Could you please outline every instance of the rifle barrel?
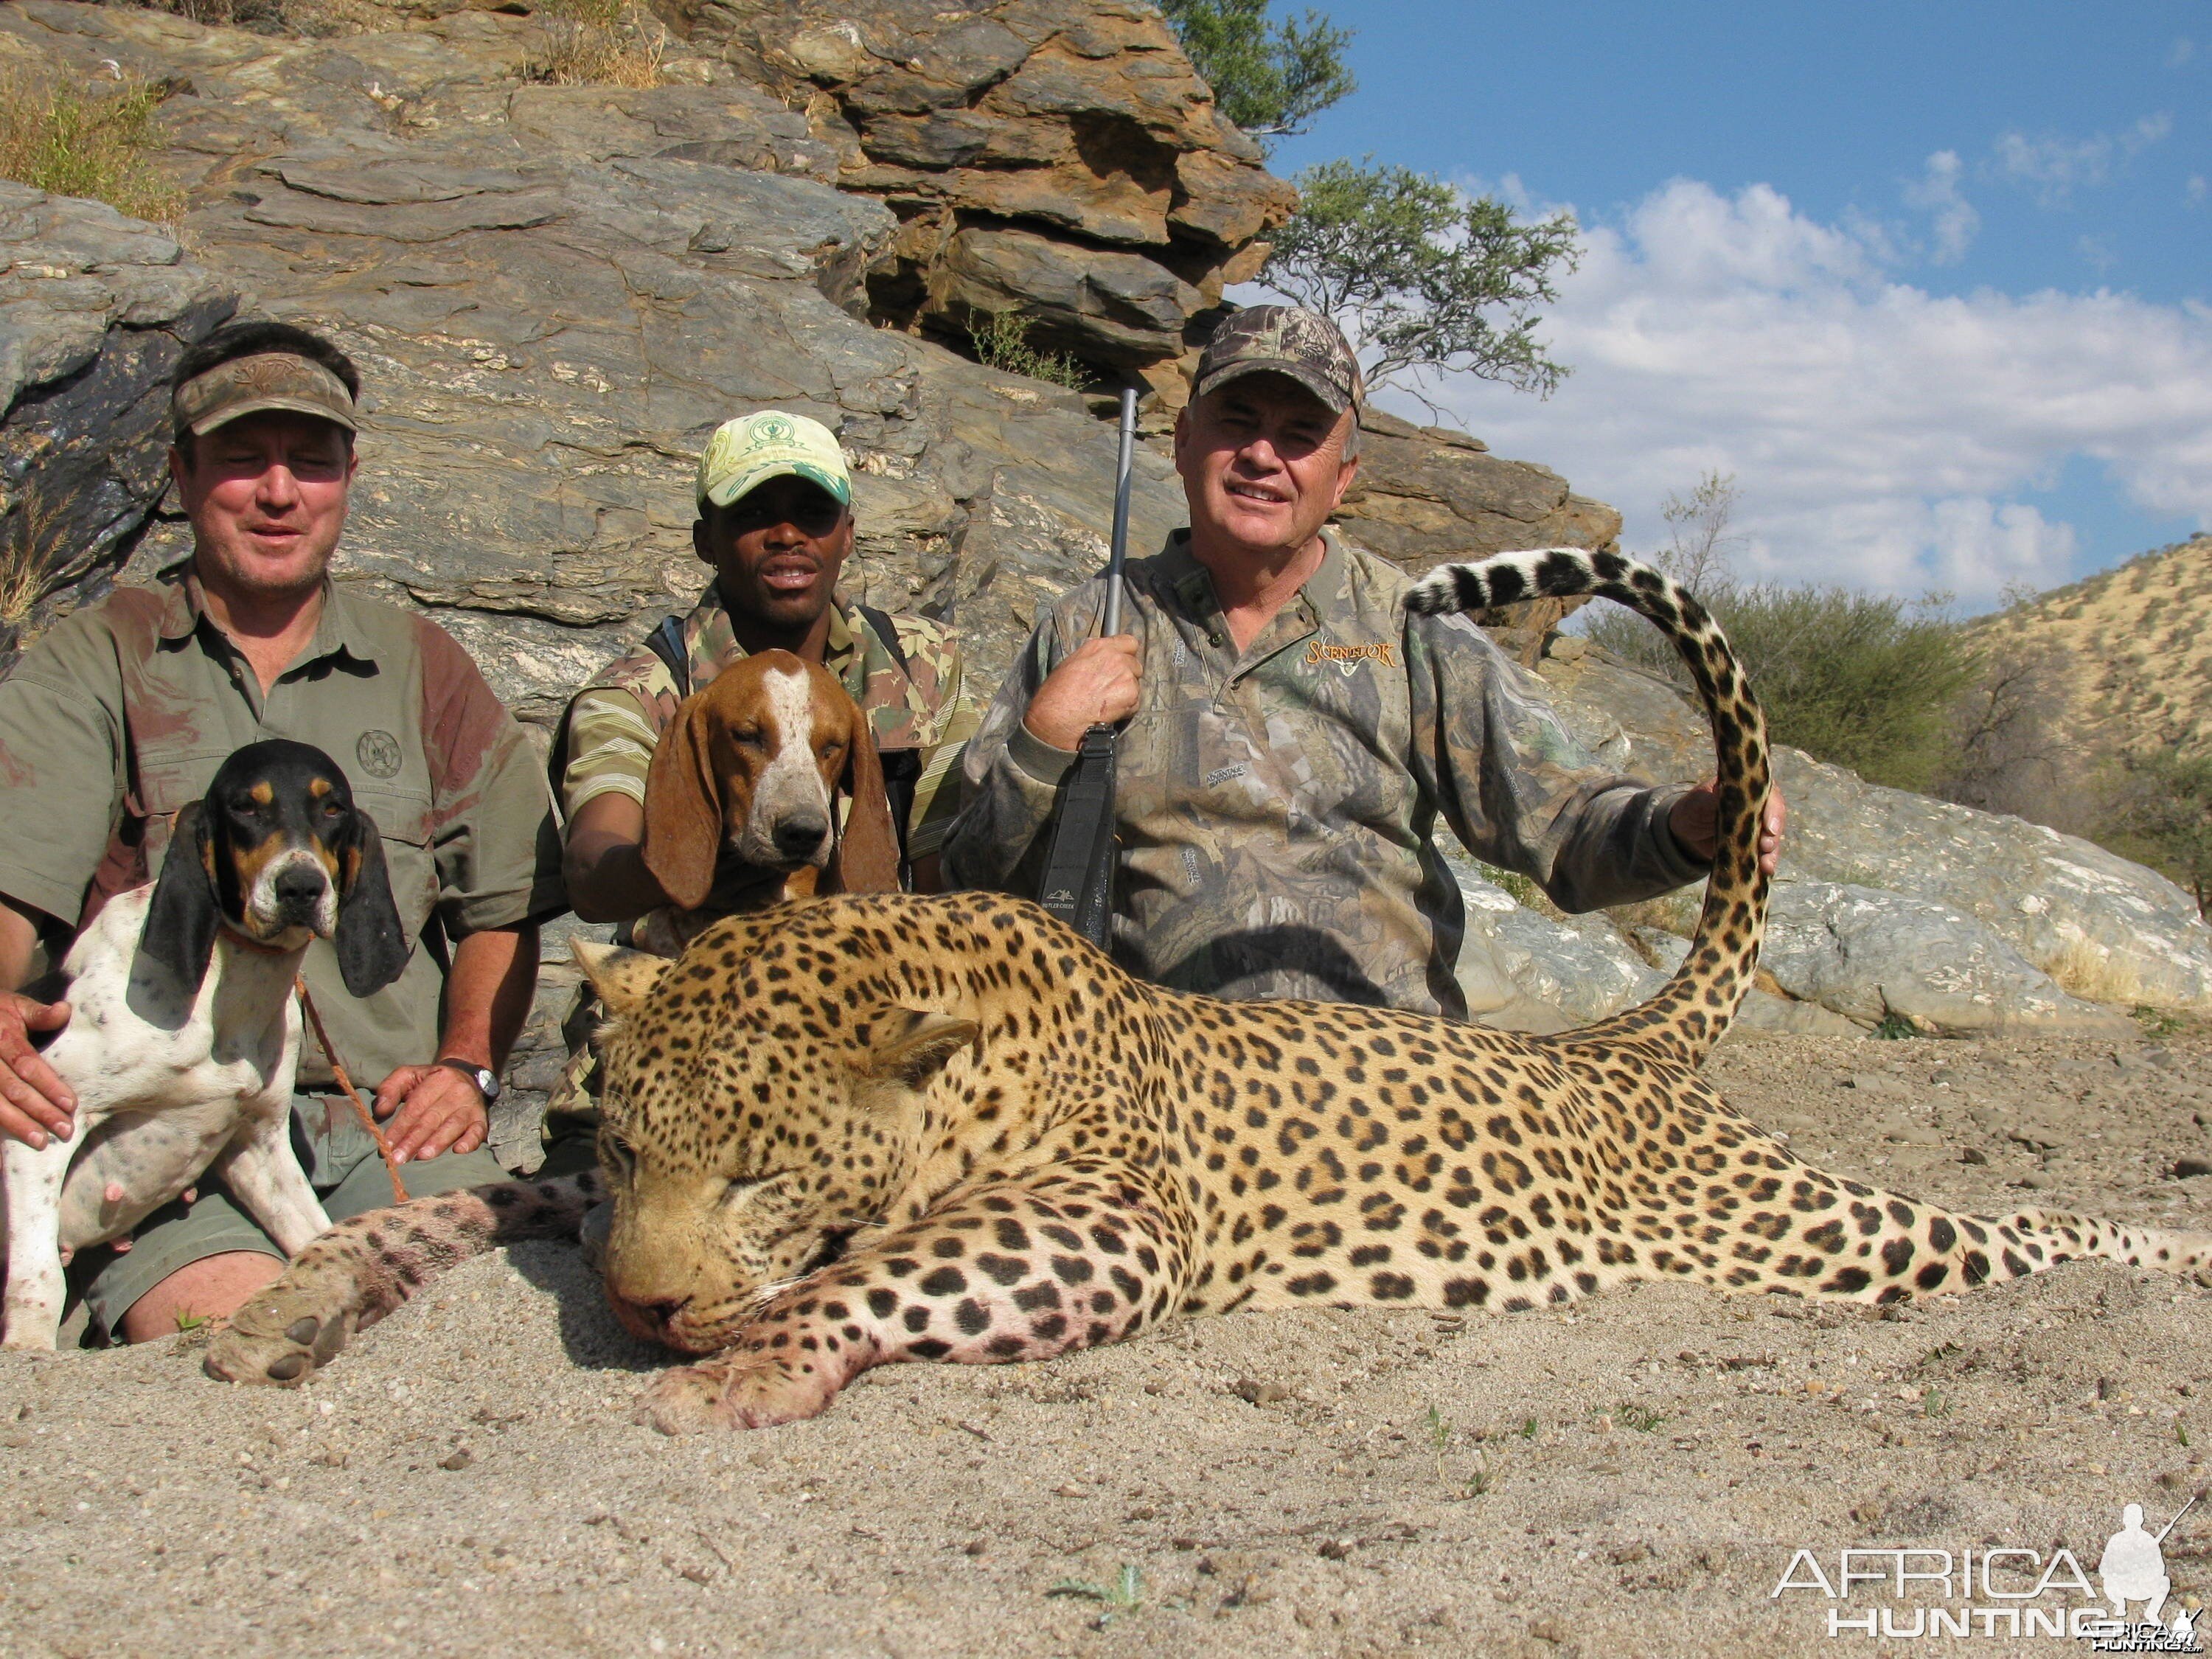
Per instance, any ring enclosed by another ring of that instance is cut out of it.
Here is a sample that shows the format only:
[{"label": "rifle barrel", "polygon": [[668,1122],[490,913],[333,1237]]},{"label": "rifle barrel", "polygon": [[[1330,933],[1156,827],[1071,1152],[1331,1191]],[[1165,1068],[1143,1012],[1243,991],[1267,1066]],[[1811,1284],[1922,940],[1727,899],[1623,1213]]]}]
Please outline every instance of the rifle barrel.
[{"label": "rifle barrel", "polygon": [[1107,637],[1119,634],[1130,513],[1138,397],[1133,388],[1125,388],[1121,394],[1121,403],[1115,493],[1108,572],[1108,586],[1102,634]]}]

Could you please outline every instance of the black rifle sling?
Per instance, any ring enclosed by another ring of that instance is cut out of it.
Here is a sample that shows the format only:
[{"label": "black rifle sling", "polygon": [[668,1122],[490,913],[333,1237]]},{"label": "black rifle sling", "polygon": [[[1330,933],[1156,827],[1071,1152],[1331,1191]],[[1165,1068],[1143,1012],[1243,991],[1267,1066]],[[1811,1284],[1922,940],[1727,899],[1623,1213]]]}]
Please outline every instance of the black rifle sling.
[{"label": "black rifle sling", "polygon": [[1107,943],[1108,911],[1115,850],[1115,799],[1118,735],[1112,726],[1095,726],[1085,731],[1077,757],[1065,777],[1038,893],[1042,908],[1103,947]]},{"label": "black rifle sling", "polygon": [[681,618],[673,615],[665,616],[647,637],[647,646],[669,669],[674,679],[678,700],[690,696],[691,677],[689,654],[683,639]]}]

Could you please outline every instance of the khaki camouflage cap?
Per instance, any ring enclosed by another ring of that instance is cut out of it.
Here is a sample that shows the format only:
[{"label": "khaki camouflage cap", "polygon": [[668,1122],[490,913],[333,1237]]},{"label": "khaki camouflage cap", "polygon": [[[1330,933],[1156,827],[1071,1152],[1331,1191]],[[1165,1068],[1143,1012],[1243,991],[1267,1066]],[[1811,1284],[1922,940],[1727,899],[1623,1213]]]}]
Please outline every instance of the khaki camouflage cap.
[{"label": "khaki camouflage cap", "polygon": [[289,352],[272,351],[235,358],[219,364],[174,389],[172,400],[173,425],[198,437],[250,414],[274,410],[289,411],[328,420],[351,432],[358,429],[354,400],[337,375],[318,362]]},{"label": "khaki camouflage cap", "polygon": [[1295,306],[1264,305],[1239,310],[1219,325],[1202,353],[1191,393],[1194,400],[1241,376],[1261,371],[1285,375],[1309,389],[1332,413],[1340,414],[1364,400],[1364,383],[1356,356],[1340,329],[1326,315]]},{"label": "khaki camouflage cap", "polygon": [[795,474],[821,487],[846,506],[851,503],[852,486],[843,453],[835,435],[817,421],[778,410],[767,410],[727,421],[715,431],[701,459],[696,483],[697,502],[725,507],[773,477]]}]

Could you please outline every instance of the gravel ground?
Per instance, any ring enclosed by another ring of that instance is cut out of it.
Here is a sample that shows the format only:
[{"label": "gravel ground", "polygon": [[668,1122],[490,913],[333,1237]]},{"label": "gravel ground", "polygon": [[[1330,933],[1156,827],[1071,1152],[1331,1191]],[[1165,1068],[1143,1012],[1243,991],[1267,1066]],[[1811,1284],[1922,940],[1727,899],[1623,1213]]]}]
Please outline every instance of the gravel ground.
[{"label": "gravel ground", "polygon": [[[218,1387],[202,1379],[192,1336],[130,1352],[0,1357],[1,1653],[884,1655],[1332,1654],[1638,1655],[1935,1651],[1936,1643],[1826,1635],[1826,1613],[1887,1613],[1897,1632],[1962,1597],[1860,1586],[1849,1605],[1778,1584],[1802,1547],[1834,1578],[1839,1550],[2070,1548],[2090,1575],[2127,1501],[2161,1527],[2202,1483],[2212,1433],[2212,1294],[2196,1284],[2096,1264],[1909,1308],[1892,1316],[1672,1285],[1632,1287],[1564,1312],[1495,1316],[1320,1310],[1185,1322],[1123,1346],[1007,1369],[906,1366],[877,1370],[812,1424],[675,1442],[626,1421],[652,1354],[619,1333],[570,1249],[532,1245],[467,1266],[366,1336],[324,1376],[291,1394]],[[2144,1043],[1747,1039],[1725,1045],[1711,1068],[1729,1097],[1824,1166],[1971,1209],[2039,1202],[2212,1231],[2212,1039],[2187,1034]],[[2166,1540],[2167,1568],[2188,1605],[2212,1596],[2212,1504]],[[2087,1651],[2086,1643],[2008,1637],[2001,1620],[1975,1653]],[[2030,1606],[2080,1605],[2057,1588]]]}]

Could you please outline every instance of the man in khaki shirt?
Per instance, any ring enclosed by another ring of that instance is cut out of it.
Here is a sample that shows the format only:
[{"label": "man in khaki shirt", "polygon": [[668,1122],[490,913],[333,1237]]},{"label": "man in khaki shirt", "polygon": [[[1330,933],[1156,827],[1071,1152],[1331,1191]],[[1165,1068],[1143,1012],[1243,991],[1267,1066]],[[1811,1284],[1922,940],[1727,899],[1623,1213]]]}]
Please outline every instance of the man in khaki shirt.
[{"label": "man in khaki shirt", "polygon": [[[276,736],[316,744],[338,763],[380,832],[394,897],[413,949],[399,980],[367,1000],[348,995],[326,941],[312,945],[302,969],[347,1071],[375,1087],[375,1108],[418,1195],[504,1178],[483,1145],[496,1073],[528,1009],[536,975],[536,917],[561,908],[556,849],[544,781],[524,739],[459,646],[427,619],[353,598],[327,579],[353,477],[356,373],[342,352],[305,331],[264,322],[226,327],[185,355],[175,377],[173,477],[194,531],[194,553],[144,589],[122,589],[54,628],[0,684],[0,984],[21,987],[42,945],[52,960],[106,899],[152,878],[176,818],[236,747]],[[78,1262],[77,1283],[105,1330],[135,1341],[175,1330],[181,1318],[227,1315],[281,1268],[282,1253],[210,1178],[194,1200],[157,1211],[125,1246]],[[391,1188],[369,1138],[344,1103],[319,1091],[331,1073],[310,1038],[294,1109],[313,1181],[334,1219],[391,1201]],[[66,1024],[68,1009],[0,990],[0,1132],[36,1143],[70,1130],[72,1100],[28,1038]]]}]

